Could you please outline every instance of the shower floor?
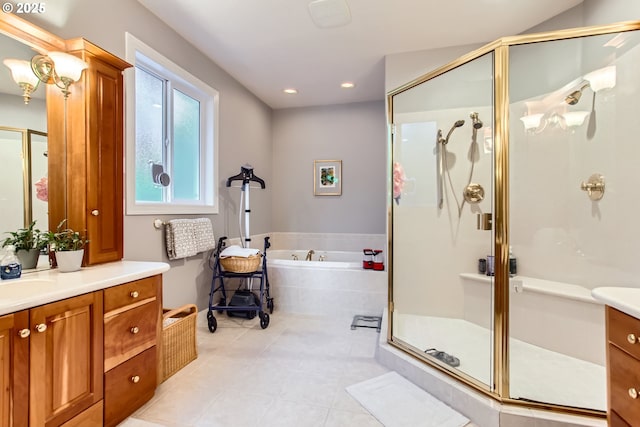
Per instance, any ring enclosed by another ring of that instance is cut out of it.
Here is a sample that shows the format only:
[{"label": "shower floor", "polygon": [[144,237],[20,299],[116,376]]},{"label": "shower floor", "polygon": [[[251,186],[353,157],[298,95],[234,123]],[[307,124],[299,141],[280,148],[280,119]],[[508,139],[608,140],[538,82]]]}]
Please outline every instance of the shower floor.
[{"label": "shower floor", "polygon": [[[599,365],[542,348],[511,337],[510,342],[511,361],[510,380],[511,397],[516,398],[587,409],[606,410],[606,371],[604,366]],[[490,384],[492,363],[491,358],[491,331],[462,319],[434,317],[402,314],[395,313],[394,318],[394,336],[412,346],[423,350],[434,348],[454,356],[460,360],[459,370],[485,384]]]}]

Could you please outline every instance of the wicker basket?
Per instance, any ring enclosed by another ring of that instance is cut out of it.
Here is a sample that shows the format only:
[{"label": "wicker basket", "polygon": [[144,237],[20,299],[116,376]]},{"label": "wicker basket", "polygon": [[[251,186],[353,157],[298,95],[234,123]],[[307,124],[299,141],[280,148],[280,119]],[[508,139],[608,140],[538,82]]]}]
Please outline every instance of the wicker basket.
[{"label": "wicker basket", "polygon": [[220,263],[224,270],[229,272],[240,273],[247,273],[257,271],[260,265],[262,255],[258,254],[247,257],[233,257],[235,256],[220,258]]},{"label": "wicker basket", "polygon": [[162,382],[177,372],[189,363],[197,358],[196,337],[196,325],[197,309],[196,305],[190,304],[174,309],[163,309],[163,325],[162,378]]}]

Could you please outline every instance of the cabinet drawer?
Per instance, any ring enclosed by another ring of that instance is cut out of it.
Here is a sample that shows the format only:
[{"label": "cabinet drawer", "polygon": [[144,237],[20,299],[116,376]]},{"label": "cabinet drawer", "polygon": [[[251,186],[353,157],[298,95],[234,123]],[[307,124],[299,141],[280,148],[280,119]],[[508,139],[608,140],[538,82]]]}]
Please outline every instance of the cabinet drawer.
[{"label": "cabinet drawer", "polygon": [[146,304],[131,309],[114,316],[104,318],[104,358],[105,372],[133,356],[150,347],[156,344],[159,316],[158,306],[155,300]]},{"label": "cabinet drawer", "polygon": [[607,306],[607,335],[610,342],[623,349],[640,360],[640,320]]},{"label": "cabinet drawer", "polygon": [[157,364],[156,347],[154,346],[116,367],[105,374],[105,392],[104,396],[105,406],[104,416],[105,426],[115,426],[153,397],[157,382]]},{"label": "cabinet drawer", "polygon": [[[621,418],[635,425],[640,419],[640,362],[627,354],[615,346],[609,344],[610,394],[610,410],[615,411]],[[631,394],[635,394],[635,399]]]},{"label": "cabinet drawer", "polygon": [[104,289],[104,311],[108,316],[108,312],[124,307],[128,305],[138,303],[150,298],[156,298],[157,289],[161,282],[161,276],[158,275],[147,278],[131,282],[110,288]]}]

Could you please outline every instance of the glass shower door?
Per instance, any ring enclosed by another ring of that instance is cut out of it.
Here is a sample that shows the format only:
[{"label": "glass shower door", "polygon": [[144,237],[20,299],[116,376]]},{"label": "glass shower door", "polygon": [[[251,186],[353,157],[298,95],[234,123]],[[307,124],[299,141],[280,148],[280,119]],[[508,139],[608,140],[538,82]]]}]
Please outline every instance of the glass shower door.
[{"label": "glass shower door", "polygon": [[394,133],[392,140],[393,173],[392,228],[392,341],[446,370],[453,370],[488,390],[492,383],[493,355],[493,278],[488,270],[493,264],[493,233],[491,229],[491,217],[493,206],[493,56],[490,52],[394,95],[390,100]]},{"label": "glass shower door", "polygon": [[606,411],[604,308],[591,297],[590,290],[600,286],[634,286],[640,269],[637,259],[640,225],[634,217],[638,204],[634,196],[637,166],[640,161],[640,150],[636,140],[640,87],[637,70],[640,65],[640,35],[635,31],[521,45],[510,48],[510,178],[510,242],[518,263],[518,275],[510,280],[510,394],[512,398],[602,411]]}]

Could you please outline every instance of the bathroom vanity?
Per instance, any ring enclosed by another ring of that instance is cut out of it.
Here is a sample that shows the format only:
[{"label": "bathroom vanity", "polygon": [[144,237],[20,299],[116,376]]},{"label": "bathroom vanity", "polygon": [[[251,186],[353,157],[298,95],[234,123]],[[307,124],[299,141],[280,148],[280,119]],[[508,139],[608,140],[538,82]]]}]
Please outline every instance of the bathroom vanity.
[{"label": "bathroom vanity", "polygon": [[0,282],[0,419],[1,426],[60,426],[69,427],[87,425],[115,426],[152,397],[158,382],[158,365],[161,334],[162,300],[162,273],[170,269],[167,263],[121,261],[85,268],[75,273],[61,273],[54,269],[25,275],[19,279]]},{"label": "bathroom vanity", "polygon": [[623,427],[640,425],[640,289],[634,288],[602,287],[594,289],[592,293],[594,297],[606,304],[607,370],[608,414],[607,412],[608,425],[612,427]]}]

